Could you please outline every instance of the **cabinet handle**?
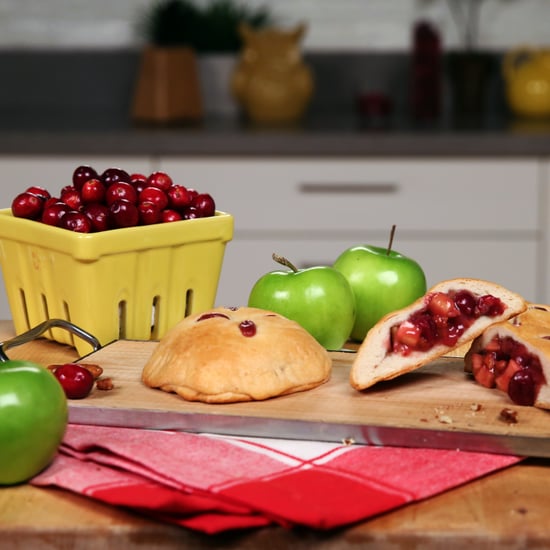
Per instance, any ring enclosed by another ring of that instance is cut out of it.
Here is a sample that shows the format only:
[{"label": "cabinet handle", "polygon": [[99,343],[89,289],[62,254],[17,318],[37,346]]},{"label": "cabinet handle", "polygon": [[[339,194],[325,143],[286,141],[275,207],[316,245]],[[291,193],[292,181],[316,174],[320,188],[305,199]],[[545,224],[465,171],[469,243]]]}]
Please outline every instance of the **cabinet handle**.
[{"label": "cabinet handle", "polygon": [[301,193],[318,194],[388,194],[398,192],[398,184],[390,182],[367,182],[361,183],[313,182],[303,182],[299,184],[299,190]]}]

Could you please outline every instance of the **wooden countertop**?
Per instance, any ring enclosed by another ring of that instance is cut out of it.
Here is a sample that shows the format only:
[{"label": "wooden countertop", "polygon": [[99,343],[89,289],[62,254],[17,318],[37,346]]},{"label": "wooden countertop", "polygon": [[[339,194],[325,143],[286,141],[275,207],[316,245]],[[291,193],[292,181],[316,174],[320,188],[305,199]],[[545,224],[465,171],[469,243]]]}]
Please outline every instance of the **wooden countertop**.
[{"label": "wooden countertop", "polygon": [[[528,459],[520,464],[437,496],[354,526],[333,532],[321,533],[303,529],[293,530],[271,527],[246,532],[211,537],[180,528],[152,521],[62,490],[37,488],[25,485],[0,489],[0,528],[2,549],[21,548],[79,548],[131,549],[206,548],[296,548],[337,549],[375,548],[379,550],[399,548],[445,549],[502,547],[507,549],[550,548],[550,460]],[[77,358],[73,348],[42,340],[11,349],[8,353],[11,358],[23,358],[46,364]],[[12,333],[11,322],[0,322],[0,340],[6,340]]]}]

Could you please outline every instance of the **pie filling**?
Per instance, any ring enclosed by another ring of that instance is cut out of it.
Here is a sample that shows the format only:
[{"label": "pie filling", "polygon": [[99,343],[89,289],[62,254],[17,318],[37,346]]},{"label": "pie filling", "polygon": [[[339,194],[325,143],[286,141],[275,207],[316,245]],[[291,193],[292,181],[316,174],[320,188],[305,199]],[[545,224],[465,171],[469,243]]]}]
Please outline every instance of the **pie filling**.
[{"label": "pie filling", "polygon": [[414,351],[426,352],[438,345],[455,346],[461,335],[481,316],[494,317],[501,315],[505,311],[505,306],[499,298],[491,295],[477,296],[467,290],[452,291],[446,292],[437,292],[426,295],[424,308],[414,313],[405,321],[392,327],[390,333],[389,353],[397,353],[405,356]]},{"label": "pie filling", "polygon": [[504,337],[495,336],[483,349],[476,353],[471,353],[472,374],[478,383],[489,388],[497,388],[507,393],[511,400],[518,405],[533,405],[541,387],[546,381],[539,357],[527,350],[526,346],[508,336]]}]

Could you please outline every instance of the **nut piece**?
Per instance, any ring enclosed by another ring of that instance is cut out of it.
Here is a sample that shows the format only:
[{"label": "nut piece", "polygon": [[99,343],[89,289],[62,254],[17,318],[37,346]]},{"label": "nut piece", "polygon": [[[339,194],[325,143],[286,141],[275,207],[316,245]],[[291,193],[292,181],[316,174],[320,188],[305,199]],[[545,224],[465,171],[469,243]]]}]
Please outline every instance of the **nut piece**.
[{"label": "nut piece", "polygon": [[112,378],[101,378],[103,379],[98,379],[96,382],[96,386],[98,390],[107,391],[111,390],[115,387],[113,383]]},{"label": "nut piece", "polygon": [[93,376],[96,380],[102,375],[103,371],[102,367],[96,364],[84,363],[79,363],[79,365],[88,370]]},{"label": "nut piece", "polygon": [[499,419],[509,424],[514,424],[518,422],[518,412],[515,410],[509,408],[505,408],[500,411]]}]

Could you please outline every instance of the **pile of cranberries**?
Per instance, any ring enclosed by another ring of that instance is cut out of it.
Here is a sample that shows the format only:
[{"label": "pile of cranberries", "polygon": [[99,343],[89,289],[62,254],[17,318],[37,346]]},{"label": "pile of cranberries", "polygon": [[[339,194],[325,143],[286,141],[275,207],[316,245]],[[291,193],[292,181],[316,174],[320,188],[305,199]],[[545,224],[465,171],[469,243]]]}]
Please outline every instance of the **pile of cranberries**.
[{"label": "pile of cranberries", "polygon": [[148,175],[137,173],[130,173],[120,168],[110,167],[99,173],[90,165],[80,165],[73,171],[72,184],[63,187],[57,197],[52,196],[46,189],[32,185],[13,199],[11,209],[13,216],[35,220],[50,225],[81,233],[100,232],[106,230],[213,216],[215,212],[215,202],[211,195],[175,183],[167,173],[157,170]]},{"label": "pile of cranberries", "polygon": [[540,386],[546,383],[540,360],[537,356],[529,352],[525,346],[512,338],[495,336],[486,346],[483,350],[470,354],[471,370],[476,381],[483,386],[490,388],[497,388],[507,394],[513,402],[519,405],[534,405]]},{"label": "pile of cranberries", "polygon": [[494,317],[504,312],[504,305],[499,298],[490,295],[476,296],[467,290],[445,292],[435,292],[426,296],[425,307],[411,315],[407,320],[391,328],[391,338],[390,351],[404,355],[407,355],[414,351],[427,351],[437,345],[455,346],[459,338],[472,324],[476,319],[482,316]]}]

